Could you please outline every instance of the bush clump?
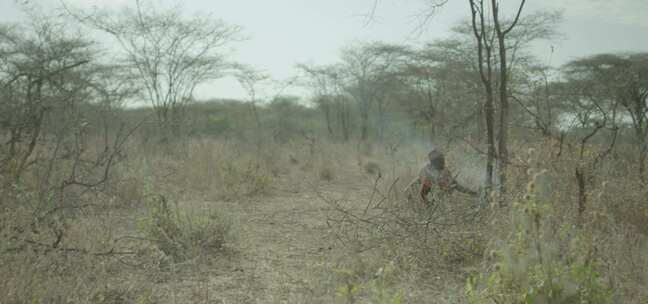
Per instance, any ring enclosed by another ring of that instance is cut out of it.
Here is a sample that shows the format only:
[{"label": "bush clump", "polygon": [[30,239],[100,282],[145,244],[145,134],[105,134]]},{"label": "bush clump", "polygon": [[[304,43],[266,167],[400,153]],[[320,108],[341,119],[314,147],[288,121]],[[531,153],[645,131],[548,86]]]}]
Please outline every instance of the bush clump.
[{"label": "bush clump", "polygon": [[143,219],[140,226],[148,238],[153,241],[156,247],[175,262],[182,262],[200,255],[216,252],[224,248],[231,235],[231,222],[226,220],[222,215],[212,210],[196,213],[189,213],[175,205],[171,206],[166,197],[159,195],[149,206],[147,217]]},{"label": "bush clump", "polygon": [[490,252],[485,272],[470,277],[466,286],[466,294],[470,303],[476,304],[481,303],[611,303],[614,291],[601,272],[601,261],[596,254],[596,244],[593,237],[587,230],[574,225],[553,223],[554,212],[550,203],[542,196],[536,194],[536,182],[539,175],[536,175],[530,183],[524,198],[512,207],[511,228],[506,238],[492,243],[496,249]]}]

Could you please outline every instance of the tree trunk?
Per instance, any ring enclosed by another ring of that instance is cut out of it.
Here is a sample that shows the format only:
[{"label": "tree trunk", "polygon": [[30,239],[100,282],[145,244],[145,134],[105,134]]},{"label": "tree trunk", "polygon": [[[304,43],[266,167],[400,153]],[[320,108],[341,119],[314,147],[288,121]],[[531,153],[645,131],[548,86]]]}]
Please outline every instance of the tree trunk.
[{"label": "tree trunk", "polygon": [[471,11],[473,33],[477,41],[478,63],[480,78],[486,94],[484,106],[484,112],[486,125],[487,141],[487,149],[486,178],[485,183],[486,191],[492,190],[494,173],[493,171],[496,152],[495,147],[494,121],[495,119],[494,98],[492,78],[492,42],[487,37],[485,10],[482,1],[478,2],[474,0],[469,0]]},{"label": "tree trunk", "polygon": [[[509,117],[508,84],[508,72],[506,48],[504,40],[505,38],[503,33],[498,30],[499,55],[500,67],[499,94],[500,110],[498,140],[498,164],[499,186],[499,192],[500,196],[499,201],[500,205],[504,205],[504,197],[506,193],[507,172],[508,158],[508,147]],[[496,19],[495,21],[498,28],[499,20]]]},{"label": "tree trunk", "polygon": [[348,111],[348,106],[347,106],[345,101],[341,101],[338,106],[338,118],[340,122],[340,125],[342,129],[343,142],[348,142],[350,138],[350,119]]},{"label": "tree trunk", "polygon": [[487,97],[486,95],[485,110],[486,131],[487,135],[487,151],[486,174],[486,185],[485,185],[488,190],[491,190],[493,185],[494,169],[494,165],[496,152],[495,147],[494,121],[495,117],[494,101],[492,89],[489,83],[486,87]]},{"label": "tree trunk", "polygon": [[384,139],[384,135],[386,127],[386,114],[384,108],[383,101],[378,102],[378,126],[379,140],[382,142]]},{"label": "tree trunk", "polygon": [[587,202],[586,182],[585,173],[585,169],[580,166],[575,169],[575,175],[577,180],[578,188],[578,210],[577,224],[580,228],[582,225]]},{"label": "tree trunk", "polygon": [[322,108],[324,112],[326,125],[329,136],[329,138],[333,139],[334,135],[331,125],[331,113],[330,105],[328,104],[324,104],[323,103]]},{"label": "tree trunk", "polygon": [[499,18],[499,1],[495,0],[491,0],[491,8],[494,25],[498,43],[500,68],[499,91],[500,113],[500,121],[498,136],[498,168],[500,189],[500,205],[503,205],[506,192],[508,157],[509,159],[508,150],[509,114],[508,87],[509,76],[508,73],[507,52],[505,40],[506,35],[514,28],[518,21],[526,0],[521,0],[516,16],[512,23],[504,30],[502,29],[501,22]]},{"label": "tree trunk", "polygon": [[261,123],[260,119],[256,105],[256,101],[251,101],[250,103],[253,114],[257,128],[257,131],[261,131]]},{"label": "tree trunk", "polygon": [[648,157],[648,143],[646,143],[646,140],[644,136],[644,138],[640,148],[638,161],[639,163],[639,175],[641,182],[645,184],[647,183],[646,172],[646,160]]},{"label": "tree trunk", "polygon": [[369,121],[369,115],[368,110],[364,109],[363,108],[360,114],[361,114],[361,140],[365,142],[368,138],[368,131],[369,125],[368,127]]}]

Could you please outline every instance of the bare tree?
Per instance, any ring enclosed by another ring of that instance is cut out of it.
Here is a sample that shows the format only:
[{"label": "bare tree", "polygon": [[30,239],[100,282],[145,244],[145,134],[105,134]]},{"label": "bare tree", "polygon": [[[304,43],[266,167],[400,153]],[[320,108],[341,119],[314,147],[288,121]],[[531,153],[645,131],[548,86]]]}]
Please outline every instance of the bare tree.
[{"label": "bare tree", "polygon": [[[484,109],[486,122],[488,154],[487,161],[487,186],[492,185],[493,177],[493,162],[497,158],[500,196],[500,202],[503,202],[503,196],[506,192],[507,174],[507,168],[509,161],[508,140],[511,118],[510,112],[511,108],[509,100],[511,93],[510,85],[518,63],[531,57],[522,51],[531,42],[537,39],[545,39],[556,36],[553,26],[561,17],[559,13],[540,12],[521,19],[526,0],[521,0],[512,19],[506,19],[501,16],[500,2],[496,0],[487,1],[481,0],[469,0],[471,11],[471,23],[472,33],[477,43],[478,65],[485,93]],[[496,113],[498,118],[496,122]]]},{"label": "bare tree", "polygon": [[399,61],[397,58],[403,54],[402,47],[376,42],[346,48],[342,50],[342,62],[340,66],[341,78],[338,79],[344,79],[344,86],[345,90],[354,100],[357,104],[360,117],[360,137],[361,141],[367,141],[369,136],[369,120],[371,111],[375,103],[386,95],[389,89],[384,85],[393,80],[394,74],[393,70],[397,69]]},{"label": "bare tree", "polygon": [[[37,20],[28,27],[0,27],[0,136],[3,140],[0,149],[0,177],[11,176],[11,183],[34,194],[30,199],[33,216],[28,224],[30,229],[23,227],[15,232],[25,234],[10,236],[10,240],[22,242],[18,247],[29,244],[55,249],[61,245],[67,228],[62,222],[64,218],[91,204],[87,200],[88,194],[101,192],[110,180],[112,169],[122,159],[124,145],[137,127],[130,128],[120,123],[119,106],[136,92],[127,79],[120,72],[120,67],[96,64],[97,52],[92,43],[80,36],[69,34],[65,29],[68,24],[47,20]],[[38,241],[31,239],[30,232],[41,235]],[[103,142],[90,141],[100,137]]]},{"label": "bare tree", "polygon": [[539,64],[533,63],[527,66],[523,72],[519,73],[516,82],[516,88],[511,90],[511,97],[516,103],[522,111],[517,116],[520,125],[527,126],[539,131],[541,135],[547,138],[551,138],[558,134],[558,127],[562,103],[552,91],[552,79],[555,69]]},{"label": "bare tree", "polygon": [[480,77],[485,91],[484,110],[486,126],[487,161],[486,166],[486,189],[492,189],[494,173],[494,163],[496,154],[495,145],[495,130],[494,125],[495,115],[494,98],[495,100],[493,81],[494,83],[493,66],[493,53],[494,49],[493,42],[494,38],[493,31],[488,28],[488,18],[483,0],[469,0],[473,33],[477,41],[478,66]]},{"label": "bare tree", "polygon": [[453,38],[427,44],[421,49],[411,52],[407,64],[403,67],[402,76],[408,88],[414,95],[410,100],[410,107],[409,112],[413,113],[414,119],[421,120],[430,128],[430,135],[433,141],[439,140],[439,136],[451,137],[459,129],[468,130],[467,125],[481,127],[480,121],[476,119],[481,112],[481,107],[477,106],[481,94],[479,77],[474,66],[472,44]]},{"label": "bare tree", "polygon": [[508,137],[510,117],[509,94],[510,94],[508,86],[509,82],[509,66],[507,54],[507,37],[516,26],[520,18],[521,13],[524,7],[526,0],[521,0],[519,7],[513,21],[509,24],[504,24],[500,17],[500,3],[496,0],[491,0],[492,21],[494,26],[498,44],[499,56],[499,121],[498,144],[498,151],[499,163],[498,170],[499,172],[500,196],[506,193],[507,169],[509,156],[508,147]]},{"label": "bare tree", "polygon": [[298,64],[297,68],[303,72],[307,79],[304,84],[312,91],[312,99],[318,107],[323,112],[328,133],[331,138],[336,138],[336,130],[339,130],[343,141],[346,142],[350,139],[351,133],[351,113],[349,96],[346,92],[346,81],[344,68],[341,64],[333,65],[317,66],[306,64]]},{"label": "bare tree", "polygon": [[117,12],[110,11],[99,14],[85,14],[78,10],[65,6],[67,12],[83,23],[110,34],[120,45],[123,52],[122,62],[131,67],[131,73],[143,89],[144,95],[155,109],[159,122],[165,127],[176,131],[183,115],[185,105],[192,101],[195,88],[203,82],[221,77],[228,66],[223,48],[239,37],[240,28],[209,16],[195,16],[187,19],[179,9],[163,10],[144,0],[135,0],[135,8],[127,8]]},{"label": "bare tree", "polygon": [[264,82],[268,81],[270,77],[264,73],[260,71],[255,70],[249,66],[237,65],[235,75],[236,79],[247,94],[249,98],[248,102],[253,113],[257,128],[257,132],[261,130],[261,122],[258,111],[257,106],[259,99],[259,91]]},{"label": "bare tree", "polygon": [[329,137],[333,138],[334,134],[332,124],[332,109],[337,89],[337,85],[334,81],[332,67],[321,67],[305,64],[298,64],[297,68],[303,72],[308,79],[306,85],[308,88],[312,90],[312,100],[322,111],[324,115],[327,130]]},{"label": "bare tree", "polygon": [[352,120],[351,97],[347,94],[343,68],[339,65],[331,66],[328,74],[332,82],[334,90],[332,97],[332,102],[341,131],[342,135],[342,141],[347,142],[350,140],[351,136],[353,122]]},{"label": "bare tree", "polygon": [[93,53],[89,43],[81,38],[64,36],[60,27],[49,23],[33,25],[33,35],[20,28],[4,26],[0,29],[0,76],[0,82],[2,98],[0,102],[0,129],[5,132],[7,140],[4,144],[0,157],[0,165],[4,171],[9,171],[17,181],[31,163],[30,159],[42,139],[47,117],[57,109],[78,98],[78,93],[84,87],[70,86],[69,77],[76,77],[76,70],[89,63]]}]

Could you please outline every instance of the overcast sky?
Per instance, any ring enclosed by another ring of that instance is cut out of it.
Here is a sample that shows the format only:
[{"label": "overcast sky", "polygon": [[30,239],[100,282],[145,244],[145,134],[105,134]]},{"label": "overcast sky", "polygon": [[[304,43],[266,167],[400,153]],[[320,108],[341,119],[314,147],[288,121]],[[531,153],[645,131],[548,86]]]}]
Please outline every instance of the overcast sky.
[{"label": "overcast sky", "polygon": [[[182,2],[187,13],[207,12],[230,23],[242,26],[248,39],[235,45],[237,51],[231,59],[263,69],[277,79],[286,79],[296,74],[294,67],[296,63],[326,64],[335,62],[340,48],[351,42],[378,40],[389,42],[415,44],[446,37],[450,28],[458,22],[469,17],[468,3],[464,0],[451,0],[431,19],[422,32],[416,30],[421,20],[416,16],[424,8],[425,0],[381,0],[375,12],[375,17],[369,25],[365,16],[373,7],[374,0],[187,0]],[[547,64],[559,65],[573,58],[603,52],[632,51],[648,51],[648,0],[529,0],[524,13],[542,9],[563,11],[565,20],[559,25],[559,31],[564,35],[562,39],[538,45],[533,51]],[[199,98],[218,97],[244,98],[244,94],[235,80],[225,79],[200,87],[197,93]],[[0,21],[19,21],[25,17],[20,13],[15,0],[0,0]],[[134,2],[133,0],[65,0],[85,6],[114,7]],[[172,5],[180,1],[174,0],[153,0],[163,5]],[[45,7],[55,4],[59,0],[39,0]],[[516,4],[520,0],[501,0],[506,4]],[[549,57],[551,44],[556,52]]]}]

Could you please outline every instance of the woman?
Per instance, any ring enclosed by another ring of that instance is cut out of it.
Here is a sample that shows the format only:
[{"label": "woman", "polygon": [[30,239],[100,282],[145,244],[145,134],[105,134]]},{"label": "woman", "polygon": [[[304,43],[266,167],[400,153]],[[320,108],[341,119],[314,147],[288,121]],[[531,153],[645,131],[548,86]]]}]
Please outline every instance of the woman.
[{"label": "woman", "polygon": [[449,194],[455,189],[461,192],[471,195],[476,195],[476,193],[458,184],[445,166],[445,158],[442,152],[433,147],[428,154],[428,161],[424,167],[420,170],[418,178],[413,181],[408,188],[409,191],[415,184],[420,184],[420,188],[418,191],[418,195],[421,202],[424,206],[430,203],[430,199],[428,198],[433,189],[438,191],[434,192],[436,199],[434,197],[432,200],[438,199],[438,194]]},{"label": "woman", "polygon": [[441,152],[434,148],[428,153],[428,162],[421,170],[419,174],[419,180],[421,184],[419,193],[422,203],[426,204],[429,203],[428,196],[433,188],[436,187],[441,191],[447,193],[452,192],[453,179],[449,172],[445,166],[445,157]]}]

